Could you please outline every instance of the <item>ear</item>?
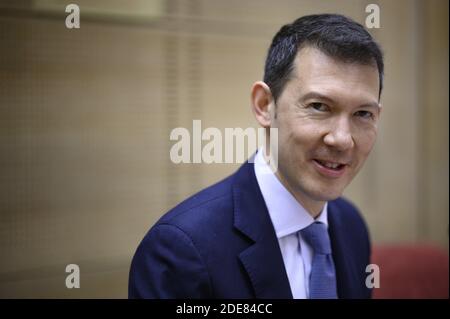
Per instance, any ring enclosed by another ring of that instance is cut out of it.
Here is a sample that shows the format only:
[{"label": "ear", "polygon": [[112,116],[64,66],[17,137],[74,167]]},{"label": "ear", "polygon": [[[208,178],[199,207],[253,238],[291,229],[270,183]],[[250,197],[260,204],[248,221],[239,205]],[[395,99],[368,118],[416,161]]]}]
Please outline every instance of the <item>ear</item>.
[{"label": "ear", "polygon": [[251,102],[252,110],[258,123],[265,128],[269,128],[271,125],[271,109],[274,105],[273,101],[273,97],[270,89],[266,83],[262,81],[258,81],[253,84],[251,92]]}]

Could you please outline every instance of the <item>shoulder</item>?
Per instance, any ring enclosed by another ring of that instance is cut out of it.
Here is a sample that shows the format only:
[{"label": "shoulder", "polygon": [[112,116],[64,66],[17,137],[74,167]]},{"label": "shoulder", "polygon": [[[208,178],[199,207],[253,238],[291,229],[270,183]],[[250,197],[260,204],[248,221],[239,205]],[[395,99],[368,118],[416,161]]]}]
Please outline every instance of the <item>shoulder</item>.
[{"label": "shoulder", "polygon": [[344,197],[340,197],[328,203],[330,204],[328,205],[336,207],[340,210],[347,212],[351,215],[357,215],[360,213],[359,212],[355,204],[354,204],[348,199]]},{"label": "shoulder", "polygon": [[152,237],[156,232],[161,236],[173,237],[173,233],[177,233],[181,236],[189,239],[194,246],[201,251],[208,248],[213,242],[218,243],[222,243],[229,240],[233,235],[234,212],[233,193],[233,182],[234,174],[223,180],[202,190],[183,201],[163,215],[150,229],[145,237]]},{"label": "shoulder", "polygon": [[365,228],[366,228],[365,222],[358,208],[349,200],[343,197],[340,197],[337,199],[329,202],[329,212],[337,221],[342,222],[348,223],[357,224]]},{"label": "shoulder", "polygon": [[370,242],[369,233],[367,225],[362,215],[359,210],[352,202],[345,198],[341,197],[337,199],[329,202],[329,210],[328,208],[329,219],[335,226],[348,236],[355,240],[361,240],[365,242]]},{"label": "shoulder", "polygon": [[190,225],[196,224],[206,222],[210,222],[216,219],[220,219],[225,214],[233,210],[232,183],[233,175],[217,183],[202,190],[183,201],[163,215],[155,225],[156,226],[163,224],[177,226],[181,228],[189,228]]},{"label": "shoulder", "polygon": [[[226,242],[227,237],[223,235],[217,240],[217,234],[231,228],[224,225],[232,225],[232,176],[226,179],[199,192],[182,202],[162,216],[143,238],[135,253],[130,270],[129,291],[129,297],[162,298],[204,298],[212,295],[210,276],[207,264],[211,243]],[[229,230],[226,234],[232,233]]]}]

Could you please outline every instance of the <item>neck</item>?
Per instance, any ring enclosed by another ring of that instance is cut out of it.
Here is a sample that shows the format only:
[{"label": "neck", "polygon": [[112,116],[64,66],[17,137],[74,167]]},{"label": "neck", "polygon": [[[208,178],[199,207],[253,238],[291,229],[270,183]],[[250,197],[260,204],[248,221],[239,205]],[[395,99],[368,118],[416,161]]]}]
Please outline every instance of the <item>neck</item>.
[{"label": "neck", "polygon": [[281,176],[279,171],[278,170],[275,174],[284,187],[290,192],[301,206],[315,219],[320,215],[322,211],[325,204],[325,202],[312,200],[306,196],[303,192],[299,191],[295,191],[283,177]]},{"label": "neck", "polygon": [[[291,187],[289,183],[283,178],[278,169],[275,171],[273,171],[275,175],[282,184],[294,197],[301,206],[315,219],[319,216],[323,209],[325,202],[323,201],[319,201],[313,200],[307,197],[303,192],[299,191],[295,191],[295,189]],[[271,157],[270,146],[268,139],[265,146],[260,150],[262,153],[264,161],[270,166],[269,161],[272,165],[273,158]]]}]

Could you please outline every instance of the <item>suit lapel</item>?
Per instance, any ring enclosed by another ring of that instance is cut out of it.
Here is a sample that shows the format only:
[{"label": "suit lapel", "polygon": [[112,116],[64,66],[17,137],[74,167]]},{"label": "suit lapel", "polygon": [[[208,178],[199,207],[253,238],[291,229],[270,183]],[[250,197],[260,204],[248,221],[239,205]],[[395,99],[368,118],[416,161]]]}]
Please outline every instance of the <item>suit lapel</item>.
[{"label": "suit lapel", "polygon": [[355,298],[357,295],[352,284],[358,282],[358,277],[353,265],[350,261],[354,259],[351,255],[351,243],[346,240],[346,229],[345,225],[342,225],[342,220],[338,217],[341,215],[338,207],[334,202],[330,202],[328,212],[329,231],[333,254],[333,258],[336,270],[337,283],[338,297],[344,299],[351,298]]},{"label": "suit lapel", "polygon": [[265,299],[274,298],[292,299],[292,295],[289,284],[277,238],[264,201],[258,185],[254,171],[253,164],[246,162],[235,175],[233,183],[234,217],[234,226],[253,241],[253,244],[240,253],[239,257],[249,277],[255,293],[255,297]]}]

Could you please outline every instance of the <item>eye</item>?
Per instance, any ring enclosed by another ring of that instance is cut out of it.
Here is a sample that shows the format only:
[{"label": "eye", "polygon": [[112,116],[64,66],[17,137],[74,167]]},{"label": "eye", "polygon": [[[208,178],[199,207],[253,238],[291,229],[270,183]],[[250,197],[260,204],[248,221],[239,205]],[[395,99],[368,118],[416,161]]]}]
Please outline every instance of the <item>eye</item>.
[{"label": "eye", "polygon": [[315,110],[319,111],[324,112],[328,110],[328,106],[325,104],[318,102],[312,102],[314,103],[309,103],[311,104],[307,105]]},{"label": "eye", "polygon": [[358,110],[355,114],[356,116],[366,119],[370,119],[374,117],[372,116],[374,116],[372,112],[367,111],[363,110],[359,111]]}]

